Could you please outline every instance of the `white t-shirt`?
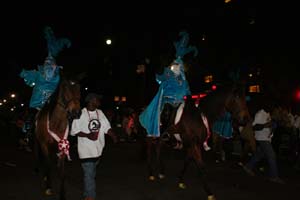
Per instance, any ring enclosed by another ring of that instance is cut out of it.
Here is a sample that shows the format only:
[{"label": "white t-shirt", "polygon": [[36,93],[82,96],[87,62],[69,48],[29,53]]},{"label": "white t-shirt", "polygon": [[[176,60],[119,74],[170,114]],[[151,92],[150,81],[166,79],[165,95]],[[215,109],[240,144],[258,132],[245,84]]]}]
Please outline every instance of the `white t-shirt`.
[{"label": "white t-shirt", "polygon": [[71,131],[70,135],[71,135],[75,136],[77,133],[82,132],[87,133],[91,133],[91,131],[99,131],[98,139],[94,141],[89,139],[85,137],[78,137],[78,151],[79,157],[80,159],[91,158],[95,158],[101,156],[103,148],[104,148],[105,144],[105,135],[107,132],[111,127],[111,126],[108,120],[102,111],[98,109],[94,111],[89,111],[85,108],[83,108],[82,111],[81,117],[78,119],[73,120]]},{"label": "white t-shirt", "polygon": [[[254,122],[253,120],[252,126],[256,125],[257,124],[264,124],[271,121],[271,117],[269,112],[268,114],[265,110],[261,109],[255,115]],[[263,129],[258,131],[254,131],[255,133],[255,139],[258,141],[271,141],[271,138],[272,132],[271,128],[263,128]]]}]

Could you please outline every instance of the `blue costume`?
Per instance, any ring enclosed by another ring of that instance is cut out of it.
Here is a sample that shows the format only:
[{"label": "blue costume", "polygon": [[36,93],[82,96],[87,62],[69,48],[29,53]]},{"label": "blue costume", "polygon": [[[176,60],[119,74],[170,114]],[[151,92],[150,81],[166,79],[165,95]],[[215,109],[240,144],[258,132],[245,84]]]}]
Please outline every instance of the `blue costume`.
[{"label": "blue costume", "polygon": [[62,67],[56,65],[55,58],[65,45],[68,47],[70,46],[70,41],[64,38],[60,39],[56,39],[50,27],[45,27],[45,37],[47,41],[48,47],[48,55],[43,65],[38,66],[38,70],[25,70],[24,68],[20,74],[20,77],[23,78],[26,84],[33,88],[32,94],[29,107],[34,109],[40,110],[55,90],[59,82],[60,78],[59,71]]},{"label": "blue costume", "polygon": [[194,57],[197,55],[197,49],[194,47],[187,47],[188,41],[188,34],[185,32],[181,32],[180,34],[183,38],[179,42],[175,42],[174,45],[176,49],[176,58],[173,62],[170,67],[165,68],[163,73],[160,75],[156,74],[156,80],[159,85],[159,89],[156,95],[148,106],[141,114],[139,118],[141,125],[145,128],[147,132],[147,136],[158,137],[160,136],[160,115],[164,107],[167,103],[175,107],[184,102],[184,96],[191,94],[188,82],[185,76],[183,63],[182,59],[184,55],[192,51],[195,51]]},{"label": "blue costume", "polygon": [[39,70],[25,70],[23,69],[20,75],[24,80],[26,84],[32,87],[33,87],[32,94],[30,101],[29,107],[32,108],[36,108],[34,109],[40,110],[55,90],[60,80],[59,71],[60,68],[58,67],[52,71],[51,72],[52,75],[47,77],[47,73],[43,72],[46,71],[46,68],[53,68],[45,65],[43,67],[39,67]]},{"label": "blue costume", "polygon": [[48,55],[45,60],[43,65],[39,65],[37,70],[28,70],[22,69],[21,74],[20,72],[20,77],[23,78],[25,83],[31,87],[33,87],[32,94],[30,101],[29,107],[30,111],[23,128],[23,132],[27,132],[27,138],[32,128],[35,116],[38,110],[41,110],[42,108],[56,89],[59,83],[60,79],[60,75],[59,71],[62,67],[56,64],[55,58],[58,54],[65,46],[70,47],[70,41],[64,38],[58,39],[54,36],[52,29],[50,27],[46,27],[44,31],[47,42],[48,51]]}]

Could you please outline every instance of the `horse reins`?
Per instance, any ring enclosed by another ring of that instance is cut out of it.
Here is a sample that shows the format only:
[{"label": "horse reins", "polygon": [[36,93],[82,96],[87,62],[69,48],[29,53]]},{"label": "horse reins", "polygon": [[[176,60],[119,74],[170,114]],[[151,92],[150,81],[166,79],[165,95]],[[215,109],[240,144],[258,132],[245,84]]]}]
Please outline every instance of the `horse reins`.
[{"label": "horse reins", "polygon": [[71,160],[69,153],[69,149],[70,145],[68,139],[67,140],[69,131],[69,125],[67,125],[67,126],[64,133],[63,139],[62,139],[54,132],[50,130],[49,120],[49,116],[47,116],[47,130],[50,135],[55,139],[58,144],[58,147],[59,151],[58,156],[61,157],[64,155],[66,155],[69,161],[70,160]]}]

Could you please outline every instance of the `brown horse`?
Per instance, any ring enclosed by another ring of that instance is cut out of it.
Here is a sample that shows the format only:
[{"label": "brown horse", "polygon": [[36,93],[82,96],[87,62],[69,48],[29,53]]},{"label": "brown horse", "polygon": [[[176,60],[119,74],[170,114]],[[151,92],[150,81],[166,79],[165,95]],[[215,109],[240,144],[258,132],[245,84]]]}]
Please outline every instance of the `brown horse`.
[{"label": "brown horse", "polygon": [[[204,190],[208,196],[208,199],[216,199],[212,192],[205,179],[204,167],[201,152],[203,148],[203,143],[208,135],[208,130],[203,121],[203,116],[205,116],[210,126],[225,110],[232,114],[232,118],[242,124],[245,124],[249,118],[249,114],[245,98],[245,94],[243,88],[231,85],[223,88],[220,87],[217,91],[212,92],[202,99],[198,108],[194,104],[191,98],[187,98],[180,121],[174,126],[167,129],[168,133],[179,133],[182,140],[185,152],[185,157],[183,169],[180,173],[178,186],[183,189],[186,187],[184,180],[184,175],[191,161],[194,161],[201,175]],[[154,138],[148,137],[146,142],[147,146],[148,166],[149,172],[149,180],[154,180],[154,169],[158,166],[158,178],[164,178],[164,166],[160,155],[163,142],[162,138]]]},{"label": "brown horse", "polygon": [[36,117],[35,140],[35,155],[37,156],[38,166],[42,171],[45,185],[45,195],[52,195],[51,174],[53,163],[57,163],[60,180],[60,191],[59,195],[60,200],[65,199],[64,180],[64,164],[65,158],[69,156],[68,150],[69,146],[68,140],[69,126],[72,119],[79,118],[81,113],[80,100],[80,86],[77,81],[62,78],[56,90],[51,97],[49,102],[40,110]]}]

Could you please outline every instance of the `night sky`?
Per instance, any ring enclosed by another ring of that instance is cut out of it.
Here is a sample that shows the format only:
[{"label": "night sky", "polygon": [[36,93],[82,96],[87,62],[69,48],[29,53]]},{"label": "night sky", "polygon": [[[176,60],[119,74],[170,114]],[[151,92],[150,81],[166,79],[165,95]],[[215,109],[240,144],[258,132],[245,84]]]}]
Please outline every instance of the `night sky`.
[{"label": "night sky", "polygon": [[[215,3],[196,2],[200,5],[184,4],[184,2],[177,5],[160,5],[152,3],[141,2],[136,8],[129,4],[99,5],[89,3],[55,4],[51,2],[47,5],[39,5],[35,8],[26,4],[3,7],[9,14],[1,13],[1,51],[4,58],[2,69],[8,70],[8,72],[0,73],[1,97],[5,95],[12,90],[19,92],[26,98],[30,94],[30,90],[16,74],[20,68],[35,69],[38,64],[42,64],[47,54],[46,43],[44,39],[43,30],[44,26],[51,26],[56,36],[69,38],[72,43],[71,49],[66,49],[60,53],[57,59],[57,63],[64,66],[64,72],[70,74],[87,73],[86,83],[91,88],[107,95],[128,95],[133,94],[130,90],[137,84],[140,78],[135,72],[137,64],[145,63],[145,57],[151,61],[147,66],[147,81],[150,88],[156,68],[171,62],[175,54],[173,41],[177,40],[179,31],[184,30],[188,31],[190,35],[190,43],[198,48],[199,54],[196,58],[188,57],[186,62],[193,66],[188,73],[192,90],[198,92],[201,86],[202,76],[212,71],[219,78],[235,67],[247,70],[257,67],[261,68],[267,82],[282,90],[291,87],[297,87],[299,76],[296,72],[299,62],[299,38],[297,11],[297,7],[281,3],[254,1],[233,1],[227,4],[222,1],[212,1]],[[112,38],[112,46],[105,46],[105,38]],[[123,86],[111,91],[111,84]],[[156,92],[155,87],[149,91],[149,98]]]}]

